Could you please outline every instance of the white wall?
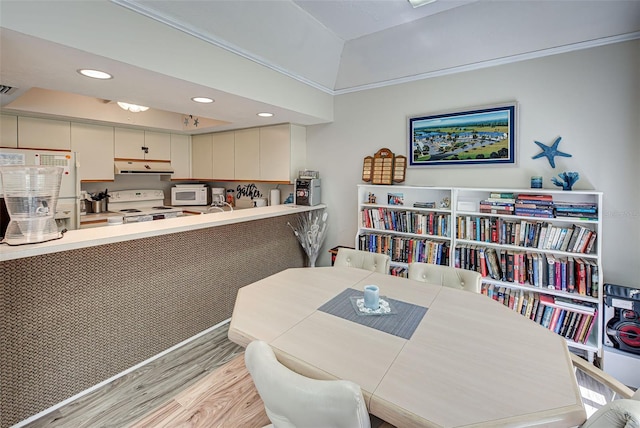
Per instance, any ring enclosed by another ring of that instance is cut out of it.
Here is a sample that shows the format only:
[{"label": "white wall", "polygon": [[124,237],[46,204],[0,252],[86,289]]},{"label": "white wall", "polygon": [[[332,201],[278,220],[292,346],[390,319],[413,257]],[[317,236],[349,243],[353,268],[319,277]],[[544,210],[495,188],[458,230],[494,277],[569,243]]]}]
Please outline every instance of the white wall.
[{"label": "white wall", "polygon": [[[309,127],[307,131],[308,168],[319,170],[322,178],[322,200],[328,205],[330,228],[319,265],[329,265],[328,249],[336,245],[353,245],[356,231],[356,185],[361,183],[362,159],[385,146],[397,154],[407,155],[407,117],[515,100],[519,103],[518,165],[508,167],[427,167],[408,169],[405,184],[409,185],[529,187],[531,175],[544,176],[544,187],[558,189],[549,179],[562,171],[578,171],[581,177],[574,189],[594,189],[604,192],[603,255],[604,281],[613,283],[640,286],[640,173],[637,168],[640,158],[640,41],[636,40],[464,73],[343,95],[335,97],[334,123]],[[540,151],[534,140],[550,144],[559,136],[563,137],[558,149],[573,154],[572,158],[556,157],[556,168],[552,170],[546,158],[530,159]]]}]

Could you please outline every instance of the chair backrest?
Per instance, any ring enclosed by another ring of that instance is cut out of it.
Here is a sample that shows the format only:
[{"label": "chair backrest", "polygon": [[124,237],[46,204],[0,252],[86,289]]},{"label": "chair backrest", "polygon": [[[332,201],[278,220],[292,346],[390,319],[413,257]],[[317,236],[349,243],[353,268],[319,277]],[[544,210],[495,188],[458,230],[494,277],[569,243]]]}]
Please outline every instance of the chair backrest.
[{"label": "chair backrest", "polygon": [[409,279],[421,281],[464,290],[479,293],[481,292],[481,276],[478,272],[446,266],[424,263],[416,263],[409,264],[408,273]]},{"label": "chair backrest", "polygon": [[346,248],[339,248],[335,259],[334,266],[340,266],[353,267],[372,271],[387,274],[389,273],[390,262],[390,258],[388,255]]},{"label": "chair backrest", "polygon": [[279,362],[270,346],[262,341],[253,341],[247,347],[245,353],[245,364],[264,403],[266,412],[275,428],[315,427],[320,428],[330,427],[341,428],[370,428],[370,419],[360,387],[352,382],[344,380],[317,380],[306,377],[292,371]]},{"label": "chair backrest", "polygon": [[640,427],[640,388],[635,392],[605,372],[599,369],[592,364],[571,353],[570,355],[574,366],[596,381],[615,392],[622,399],[616,399],[606,404],[591,415],[581,427],[584,428],[619,428]]}]

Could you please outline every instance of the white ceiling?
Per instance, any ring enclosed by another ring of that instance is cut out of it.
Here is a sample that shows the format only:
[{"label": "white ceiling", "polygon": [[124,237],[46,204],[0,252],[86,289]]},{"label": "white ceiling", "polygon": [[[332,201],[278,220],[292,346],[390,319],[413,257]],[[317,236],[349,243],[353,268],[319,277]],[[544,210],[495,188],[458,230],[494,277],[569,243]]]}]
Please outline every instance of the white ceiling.
[{"label": "white ceiling", "polygon": [[[441,0],[415,9],[405,0],[269,0],[254,1],[152,0],[98,0],[91,2],[0,2],[0,44],[1,48],[0,84],[15,86],[18,90],[0,99],[3,110],[78,117],[78,111],[61,111],[64,101],[37,108],[33,90],[29,102],[19,100],[33,87],[107,100],[127,100],[179,115],[193,114],[212,119],[211,127],[181,130],[192,133],[286,122],[309,124],[331,121],[331,115],[302,106],[305,101],[334,95],[511,62],[640,37],[640,1],[526,0]],[[234,54],[224,59],[231,69],[235,66],[246,84],[232,85],[230,81],[197,74],[215,54],[200,43]],[[118,75],[104,86],[79,78],[73,71],[88,64],[107,67]],[[190,37],[178,54],[153,34],[142,29],[140,22],[152,29],[160,26],[175,33],[173,38]],[[94,114],[89,120],[121,122],[139,126],[163,127],[144,123],[143,116],[118,118],[116,112]],[[183,94],[209,94],[217,100],[213,105],[197,106]],[[233,58],[249,61],[257,68],[244,76]],[[256,111],[273,110],[277,116],[265,122],[255,116]],[[141,28],[134,38],[118,40],[120,33],[135,31],[134,22]],[[94,28],[99,32],[83,39],[73,35]],[[144,47],[136,57],[125,54],[137,46]],[[281,86],[281,95],[267,92]],[[106,22],[112,30],[98,31]]]}]

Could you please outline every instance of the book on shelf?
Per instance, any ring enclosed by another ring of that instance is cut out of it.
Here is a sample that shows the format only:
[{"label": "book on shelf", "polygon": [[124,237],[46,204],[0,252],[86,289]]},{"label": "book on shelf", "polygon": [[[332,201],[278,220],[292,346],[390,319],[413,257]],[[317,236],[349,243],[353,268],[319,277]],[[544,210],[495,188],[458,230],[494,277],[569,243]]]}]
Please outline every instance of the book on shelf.
[{"label": "book on shelf", "polygon": [[432,209],[436,208],[436,203],[432,201],[428,202],[415,202],[413,205],[413,207],[418,208],[428,208]]}]

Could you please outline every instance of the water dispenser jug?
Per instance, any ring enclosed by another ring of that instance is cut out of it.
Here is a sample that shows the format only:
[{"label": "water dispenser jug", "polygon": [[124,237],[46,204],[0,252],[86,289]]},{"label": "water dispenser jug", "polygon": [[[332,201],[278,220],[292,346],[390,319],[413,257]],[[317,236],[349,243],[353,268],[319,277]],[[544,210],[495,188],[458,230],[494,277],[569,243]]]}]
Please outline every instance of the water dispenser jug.
[{"label": "water dispenser jug", "polygon": [[10,245],[17,245],[37,243],[59,238],[60,234],[54,217],[61,183],[63,168],[55,166],[35,166],[14,165],[0,167],[0,173],[5,201],[10,220],[5,233],[4,242]]}]

